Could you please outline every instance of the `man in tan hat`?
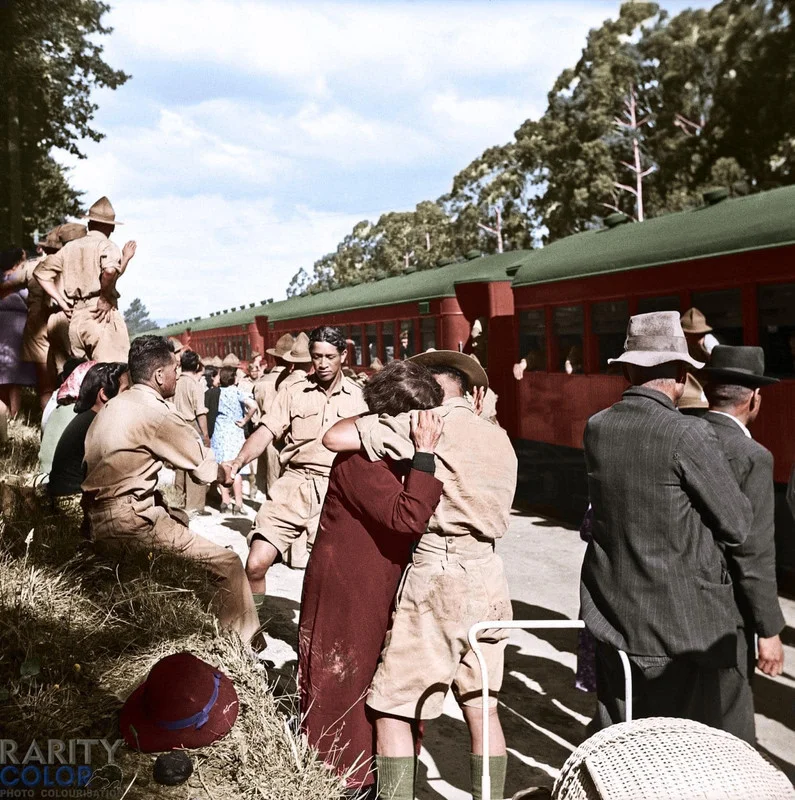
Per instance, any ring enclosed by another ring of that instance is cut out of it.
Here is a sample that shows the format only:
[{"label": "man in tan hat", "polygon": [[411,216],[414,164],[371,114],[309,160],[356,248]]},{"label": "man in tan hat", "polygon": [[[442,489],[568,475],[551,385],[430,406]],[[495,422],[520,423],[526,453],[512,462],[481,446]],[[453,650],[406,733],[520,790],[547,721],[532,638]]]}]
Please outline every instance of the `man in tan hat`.
[{"label": "man in tan hat", "polygon": [[[283,358],[294,347],[294,338],[291,334],[287,333],[278,339],[274,347],[266,348],[266,353],[274,358],[275,366],[268,372],[262,375],[254,384],[253,395],[258,407],[260,415],[260,421],[268,414],[276,397],[279,382],[289,374],[291,365]],[[272,441],[257,462],[257,481],[260,489],[269,497],[269,488],[273,486],[281,474],[281,467],[279,459],[279,450]]]},{"label": "man in tan hat", "polygon": [[687,341],[689,354],[697,361],[709,362],[710,353],[719,342],[712,333],[713,328],[707,324],[706,317],[699,309],[692,307],[682,314],[680,320],[683,332]]},{"label": "man in tan hat", "polygon": [[688,368],[700,369],[704,364],[690,356],[677,311],[633,315],[629,322],[624,354],[607,362],[620,364],[630,384],[620,402],[590,418],[585,428],[584,447],[593,515],[593,538],[586,551],[581,574],[581,605],[584,622],[596,639],[598,724],[601,728],[625,719],[624,680],[618,650],[626,652],[632,665],[634,717],[669,716],[688,718],[747,737],[747,724],[737,699],[751,691],[737,667],[738,631],[731,580],[725,567],[722,549],[740,546],[749,535],[752,519],[750,503],[743,495],[707,421],[678,413],[675,405],[683,393]]},{"label": "man in tan hat", "polygon": [[72,241],[36,267],[34,274],[41,287],[57,304],[69,321],[69,339],[72,356],[107,362],[126,362],[129,346],[129,337],[123,317],[117,307],[118,296],[116,282],[135,254],[136,242],[126,242],[122,251],[109,238],[117,223],[112,205],[106,197],[102,197],[88,210],[88,235]]},{"label": "man in tan hat", "polygon": [[[471,737],[471,775],[473,794],[479,798],[483,768],[482,724],[484,712],[489,719],[491,797],[502,797],[507,763],[505,742],[497,710],[497,694],[501,686],[506,638],[505,630],[483,631],[479,636],[493,694],[485,711],[482,704],[480,672],[467,639],[468,628],[485,619],[511,620],[511,603],[501,559],[495,554],[495,542],[507,532],[517,477],[517,458],[505,431],[480,417],[466,393],[471,393],[480,403],[489,381],[479,362],[462,353],[442,350],[423,353],[409,359],[429,368],[444,391],[444,402],[438,411],[445,424],[437,447],[436,477],[443,482],[442,497],[406,573],[393,620],[366,703],[376,716],[379,797],[414,798],[415,753],[412,727],[418,721],[440,717],[446,692],[451,686],[463,712]],[[336,424],[324,438],[324,444],[334,451],[364,449],[372,460],[413,458],[408,415],[393,418],[369,416]]]},{"label": "man in tan hat", "polygon": [[[285,472],[271,489],[271,497],[260,508],[250,538],[250,551],[246,569],[257,604],[262,605],[266,589],[265,577],[270,566],[285,557],[290,546],[305,532],[311,544],[316,533],[334,455],[321,444],[326,430],[339,419],[356,415],[366,410],[361,389],[340,373],[346,354],[346,341],[338,329],[324,326],[313,330],[309,338],[309,352],[315,371],[281,387],[272,406],[253,435],[247,439],[238,457],[229,464],[228,484],[244,465],[261,455],[270,442],[284,439],[280,462]],[[291,352],[284,355],[285,361],[304,357],[298,350],[301,344],[299,335]]]}]

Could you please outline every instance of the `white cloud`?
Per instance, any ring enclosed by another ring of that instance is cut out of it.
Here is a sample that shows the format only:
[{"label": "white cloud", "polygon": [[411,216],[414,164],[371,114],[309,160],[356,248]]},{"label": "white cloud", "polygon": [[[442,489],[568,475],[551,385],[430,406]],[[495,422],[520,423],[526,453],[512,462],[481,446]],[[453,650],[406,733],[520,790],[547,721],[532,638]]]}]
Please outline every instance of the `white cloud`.
[{"label": "white cloud", "polygon": [[584,25],[596,25],[607,15],[604,5],[583,0],[564,3],[550,0],[516,3],[431,2],[427,3],[382,2],[289,4],[259,0],[145,0],[127,2],[116,5],[110,19],[116,30],[112,49],[134,47],[140,57],[218,64],[294,82],[307,92],[323,94],[334,79],[342,75],[356,83],[370,83],[375,75],[383,78],[383,92],[455,76],[501,75],[578,54]]},{"label": "white cloud", "polygon": [[120,245],[131,238],[138,242],[137,254],[119,283],[123,308],[134,298],[140,297],[154,318],[185,318],[268,298],[281,299],[292,276],[303,266],[309,270],[318,256],[332,249],[361,217],[299,207],[285,215],[277,212],[271,200],[254,201],[232,200],[210,193],[185,198],[173,195],[112,198],[117,215],[125,224],[116,229],[113,238]]}]

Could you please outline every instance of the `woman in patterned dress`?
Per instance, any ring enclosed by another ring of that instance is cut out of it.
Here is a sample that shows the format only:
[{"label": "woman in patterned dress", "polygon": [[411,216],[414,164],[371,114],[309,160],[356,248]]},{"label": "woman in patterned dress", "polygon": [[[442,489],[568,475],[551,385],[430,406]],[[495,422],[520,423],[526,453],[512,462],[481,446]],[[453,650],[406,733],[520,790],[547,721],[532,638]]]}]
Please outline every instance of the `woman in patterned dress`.
[{"label": "woman in patterned dress", "polygon": [[[217,462],[233,461],[237,457],[245,441],[244,428],[257,409],[255,400],[237,387],[236,367],[225,366],[220,369],[220,392],[218,400],[218,409],[211,441],[211,445]],[[221,486],[221,512],[242,513],[242,475],[250,472],[247,465],[237,473],[232,488],[234,501],[231,505],[230,489]]]}]

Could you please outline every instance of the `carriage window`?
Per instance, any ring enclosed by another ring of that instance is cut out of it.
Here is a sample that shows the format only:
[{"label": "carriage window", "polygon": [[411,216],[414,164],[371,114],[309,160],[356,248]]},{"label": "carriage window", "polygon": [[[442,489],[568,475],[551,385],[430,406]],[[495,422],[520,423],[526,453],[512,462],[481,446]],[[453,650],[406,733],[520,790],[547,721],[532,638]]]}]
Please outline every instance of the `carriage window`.
[{"label": "carriage window", "polygon": [[377,341],[376,324],[368,324],[365,328],[368,357],[368,364],[371,364],[378,354],[377,353]]},{"label": "carriage window", "polygon": [[546,371],[546,363],[545,313],[543,308],[533,310],[521,311],[519,315],[519,359],[525,359],[527,364],[527,371]]},{"label": "carriage window", "polygon": [[399,323],[400,328],[399,341],[399,359],[405,359],[415,355],[415,332],[416,320],[407,320]]},{"label": "carriage window", "polygon": [[436,349],[436,322],[435,318],[423,318],[421,321],[421,349],[424,352],[431,348]]},{"label": "carriage window", "polygon": [[759,340],[765,352],[766,374],[778,377],[795,377],[795,283],[763,286],[759,286],[758,297]]},{"label": "carriage window", "polygon": [[583,372],[583,334],[584,326],[582,306],[562,306],[553,308],[553,332],[556,338],[558,351],[558,362],[556,371],[564,371],[570,374]]},{"label": "carriage window", "polygon": [[598,366],[599,371],[603,373],[607,372],[609,358],[615,358],[623,352],[627,325],[629,317],[628,304],[626,300],[595,303],[591,305],[592,331],[597,338],[599,359]]},{"label": "carriage window", "polygon": [[353,365],[360,366],[363,364],[362,355],[362,340],[361,327],[353,325],[350,328],[349,340],[353,343]]},{"label": "carriage window", "polygon": [[395,323],[390,322],[382,323],[382,339],[384,350],[385,364],[395,359]]},{"label": "carriage window", "polygon": [[638,299],[638,314],[672,310],[681,311],[680,298],[677,294],[672,296],[644,297]]},{"label": "carriage window", "polygon": [[712,335],[719,344],[738,346],[743,344],[742,303],[741,288],[705,292],[693,292],[691,296],[693,306],[703,313],[709,326],[713,328]]}]

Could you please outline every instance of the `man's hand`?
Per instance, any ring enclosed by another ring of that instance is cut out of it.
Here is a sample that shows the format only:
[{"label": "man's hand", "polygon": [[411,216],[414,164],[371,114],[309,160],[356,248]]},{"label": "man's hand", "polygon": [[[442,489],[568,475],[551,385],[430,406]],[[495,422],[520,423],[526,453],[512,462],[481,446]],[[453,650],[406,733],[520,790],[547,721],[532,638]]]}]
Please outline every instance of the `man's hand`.
[{"label": "man's hand", "polygon": [[202,442],[205,447],[210,448],[211,446],[211,441],[209,436],[203,434],[202,438]]},{"label": "man's hand", "polygon": [[477,416],[482,416],[483,408],[486,391],[484,387],[475,387],[472,393],[473,398],[474,410]]},{"label": "man's hand", "polygon": [[782,674],[784,665],[784,652],[780,638],[777,634],[776,636],[764,638],[758,637],[758,653],[757,668],[765,674],[772,677]]},{"label": "man's hand", "polygon": [[512,369],[514,378],[518,381],[521,381],[525,372],[527,368],[527,362],[524,358],[521,361],[514,365]]},{"label": "man's hand", "polygon": [[239,463],[235,461],[223,462],[218,465],[218,482],[222,485],[226,487],[232,486],[233,483],[238,471],[242,467]]},{"label": "man's hand", "polygon": [[92,315],[95,320],[99,322],[105,322],[109,317],[111,312],[114,308],[114,305],[101,295],[97,299],[97,307],[92,311]]},{"label": "man's hand", "polygon": [[59,306],[61,311],[63,312],[67,320],[71,320],[73,312],[71,307],[64,303],[64,304]]},{"label": "man's hand", "polygon": [[442,418],[434,410],[423,410],[410,413],[410,433],[416,452],[423,452],[434,453],[442,433],[444,425]]},{"label": "man's hand", "polygon": [[125,267],[134,256],[136,252],[137,244],[134,240],[126,242],[122,249],[122,261]]}]

